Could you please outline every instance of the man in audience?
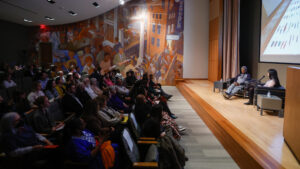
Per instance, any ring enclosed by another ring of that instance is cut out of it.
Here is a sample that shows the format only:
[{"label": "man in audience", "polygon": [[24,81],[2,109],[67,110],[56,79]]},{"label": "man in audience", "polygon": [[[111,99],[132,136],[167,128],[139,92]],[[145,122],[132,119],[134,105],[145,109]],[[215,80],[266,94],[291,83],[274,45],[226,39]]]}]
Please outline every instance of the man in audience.
[{"label": "man in audience", "polygon": [[35,82],[33,87],[33,91],[29,93],[29,96],[28,94],[27,98],[31,106],[34,106],[34,103],[37,98],[41,96],[45,96],[44,92],[42,90],[41,84],[38,80],[37,82]]},{"label": "man in audience", "polygon": [[83,110],[84,106],[76,95],[75,96],[76,90],[76,86],[73,84],[68,84],[66,88],[66,92],[67,91],[65,95],[62,99],[62,103],[64,111],[67,112],[74,112],[79,115],[83,113]]},{"label": "man in audience", "polygon": [[251,79],[250,73],[249,75],[247,72],[247,68],[246,66],[242,66],[241,69],[241,74],[237,75],[234,80],[234,81],[229,87],[226,92],[223,93],[223,95],[225,99],[229,99],[233,96],[244,87],[246,81],[252,80]]},{"label": "man in audience", "polygon": [[8,74],[6,78],[3,82],[3,85],[6,89],[9,88],[17,86],[17,84],[10,78],[12,78],[11,74]]},{"label": "man in audience", "polygon": [[37,104],[38,108],[37,110],[33,112],[32,116],[30,116],[31,120],[34,130],[39,133],[43,133],[50,134],[54,132],[60,127],[64,124],[62,123],[57,124],[59,125],[55,125],[55,123],[52,119],[50,114],[49,113],[48,109],[50,105],[50,103],[47,97],[45,96],[41,96],[36,99],[35,104],[36,106]]},{"label": "man in audience", "polygon": [[91,87],[90,83],[90,79],[89,78],[85,78],[83,81],[85,89],[85,90],[89,95],[91,98],[92,99],[94,99],[98,96],[97,95],[93,90]]},{"label": "man in audience", "polygon": [[43,91],[46,87],[47,83],[49,79],[48,80],[48,76],[46,72],[42,72],[41,77],[41,79],[39,80],[41,84],[42,89]]}]

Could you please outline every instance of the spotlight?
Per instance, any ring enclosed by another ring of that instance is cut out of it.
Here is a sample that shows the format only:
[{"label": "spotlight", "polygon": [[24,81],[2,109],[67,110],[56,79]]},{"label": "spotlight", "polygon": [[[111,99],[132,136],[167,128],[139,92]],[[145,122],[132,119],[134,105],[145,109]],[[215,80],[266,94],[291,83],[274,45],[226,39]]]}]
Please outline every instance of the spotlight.
[{"label": "spotlight", "polygon": [[56,19],[53,18],[48,16],[45,16],[45,19],[52,21]]},{"label": "spotlight", "polygon": [[120,0],[120,4],[123,5],[125,4],[125,1],[124,0]]},{"label": "spotlight", "polygon": [[57,3],[53,0],[48,0],[46,1],[52,4]]},{"label": "spotlight", "polygon": [[30,23],[34,21],[30,20],[24,18],[24,22],[27,22]]}]

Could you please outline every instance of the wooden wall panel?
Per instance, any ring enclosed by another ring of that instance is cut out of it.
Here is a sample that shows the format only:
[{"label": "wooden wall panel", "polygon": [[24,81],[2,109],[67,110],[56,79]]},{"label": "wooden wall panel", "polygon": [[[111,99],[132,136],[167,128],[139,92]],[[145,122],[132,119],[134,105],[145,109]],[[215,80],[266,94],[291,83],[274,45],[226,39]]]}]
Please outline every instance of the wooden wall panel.
[{"label": "wooden wall panel", "polygon": [[300,112],[300,87],[299,89],[300,83],[300,67],[288,67],[287,73],[286,90],[285,109],[284,114],[285,112],[284,119],[284,126],[283,133],[285,140],[296,157],[299,162],[300,160],[300,134],[299,130]]},{"label": "wooden wall panel", "polygon": [[221,79],[222,59],[222,13],[223,9],[222,4],[223,4],[223,0],[210,0],[210,11],[209,32],[209,54],[208,75],[208,80],[211,81],[216,81]]}]

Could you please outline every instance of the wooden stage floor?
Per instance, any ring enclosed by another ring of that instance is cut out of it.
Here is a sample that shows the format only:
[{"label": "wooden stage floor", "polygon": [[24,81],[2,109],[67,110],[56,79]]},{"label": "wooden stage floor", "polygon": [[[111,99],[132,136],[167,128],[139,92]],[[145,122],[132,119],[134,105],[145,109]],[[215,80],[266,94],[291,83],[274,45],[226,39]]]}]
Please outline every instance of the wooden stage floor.
[{"label": "wooden stage floor", "polygon": [[[283,118],[264,112],[263,116],[255,109],[257,107],[244,105],[243,103],[249,101],[246,99],[234,97],[230,100],[225,100],[222,95],[217,89],[215,93],[213,91],[213,83],[206,80],[185,80],[185,81],[177,83],[177,87],[203,120],[207,123],[211,123],[206,116],[210,116],[211,119],[214,119],[214,124],[212,125],[207,124],[208,126],[220,141],[228,152],[239,165],[242,168],[263,168],[283,168],[300,169],[300,166],[284,141],[283,134]],[[222,140],[223,138],[227,138],[230,137],[235,143],[231,146],[230,142]],[[245,167],[247,162],[251,163],[251,159],[258,163],[248,167]],[[244,149],[242,153],[233,149],[237,147]],[[214,131],[220,125],[223,131]],[[243,153],[249,155],[243,161]],[[221,136],[224,132],[228,134],[228,136]]]}]

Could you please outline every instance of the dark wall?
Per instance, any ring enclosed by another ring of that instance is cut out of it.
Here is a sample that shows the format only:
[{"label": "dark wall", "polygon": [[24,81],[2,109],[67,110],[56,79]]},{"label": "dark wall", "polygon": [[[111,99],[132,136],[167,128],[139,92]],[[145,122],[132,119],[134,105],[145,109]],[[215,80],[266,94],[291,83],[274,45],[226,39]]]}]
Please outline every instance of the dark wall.
[{"label": "dark wall", "polygon": [[30,27],[23,26],[18,24],[12,23],[5,21],[0,20],[0,38],[1,36],[0,45],[0,62],[10,63],[14,64],[15,63],[25,63],[28,59],[27,53],[29,46],[29,37]]},{"label": "dark wall", "polygon": [[254,78],[257,78],[258,72],[258,64],[260,52],[260,18],[261,0],[241,0],[240,7],[240,63],[241,65],[245,65],[248,67],[249,71]]}]

